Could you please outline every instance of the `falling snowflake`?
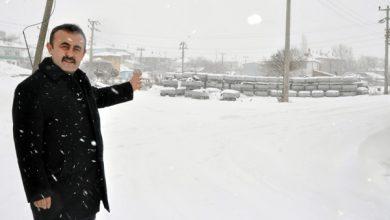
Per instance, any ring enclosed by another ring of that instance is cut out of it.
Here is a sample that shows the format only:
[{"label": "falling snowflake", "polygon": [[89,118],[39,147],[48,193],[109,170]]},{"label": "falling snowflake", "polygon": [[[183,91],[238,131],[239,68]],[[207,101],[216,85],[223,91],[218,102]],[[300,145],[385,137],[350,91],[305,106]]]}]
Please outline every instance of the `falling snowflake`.
[{"label": "falling snowflake", "polygon": [[80,138],[81,143],[82,142],[84,142],[86,141],[82,138]]},{"label": "falling snowflake", "polygon": [[119,94],[119,93],[116,89],[112,88],[111,89],[115,94]]},{"label": "falling snowflake", "polygon": [[85,207],[86,208],[88,209],[88,207],[83,200],[82,203]]},{"label": "falling snowflake", "polygon": [[248,24],[251,25],[256,25],[261,23],[262,21],[262,20],[261,16],[257,14],[252,14],[254,15],[249,16],[247,19]]},{"label": "falling snowflake", "polygon": [[95,141],[91,141],[91,145],[94,146],[96,146],[96,142]]},{"label": "falling snowflake", "polygon": [[57,182],[57,179],[53,173],[52,176],[52,178],[55,179],[53,180]]}]

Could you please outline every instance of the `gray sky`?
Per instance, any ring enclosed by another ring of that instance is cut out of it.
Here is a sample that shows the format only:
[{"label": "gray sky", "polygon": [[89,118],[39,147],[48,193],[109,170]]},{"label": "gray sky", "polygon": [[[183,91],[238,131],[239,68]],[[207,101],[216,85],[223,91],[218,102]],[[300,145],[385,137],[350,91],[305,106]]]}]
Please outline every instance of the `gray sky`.
[{"label": "gray sky", "polygon": [[[83,27],[88,37],[91,32],[87,29],[88,18],[98,20],[101,24],[95,40],[98,46],[109,45],[114,45],[119,48],[128,48],[133,51],[138,47],[144,47],[146,55],[154,54],[171,57],[177,57],[181,54],[178,49],[181,41],[186,41],[189,48],[186,53],[190,56],[204,56],[215,59],[217,54],[220,60],[220,53],[226,53],[225,59],[242,61],[244,56],[248,56],[247,60],[252,61],[266,57],[284,47],[285,21],[285,8],[286,0],[146,0],[139,1],[119,0],[102,1],[89,0],[57,0],[55,9],[50,22],[50,27],[67,22],[76,23]],[[308,47],[314,50],[329,51],[332,46],[341,43],[353,47],[355,56],[368,55],[380,57],[384,57],[384,24],[378,24],[378,20],[384,17],[386,13],[378,11],[378,6],[390,5],[390,0],[292,0],[292,46],[301,47],[302,35],[306,36]],[[42,19],[44,8],[46,1],[38,0],[0,0],[0,29],[16,34],[21,34],[24,25],[32,24],[38,22]],[[261,16],[263,22],[251,26],[246,19],[255,13]],[[31,42],[35,42],[39,33],[37,27],[28,29],[27,33]]]}]

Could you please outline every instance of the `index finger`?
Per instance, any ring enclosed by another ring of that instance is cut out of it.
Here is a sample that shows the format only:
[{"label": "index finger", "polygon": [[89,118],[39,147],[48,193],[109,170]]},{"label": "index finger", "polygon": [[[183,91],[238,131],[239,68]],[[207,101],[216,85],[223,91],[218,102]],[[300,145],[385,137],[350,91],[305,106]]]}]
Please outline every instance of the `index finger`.
[{"label": "index finger", "polygon": [[48,209],[50,209],[51,205],[51,197],[48,197],[46,200],[46,204]]}]

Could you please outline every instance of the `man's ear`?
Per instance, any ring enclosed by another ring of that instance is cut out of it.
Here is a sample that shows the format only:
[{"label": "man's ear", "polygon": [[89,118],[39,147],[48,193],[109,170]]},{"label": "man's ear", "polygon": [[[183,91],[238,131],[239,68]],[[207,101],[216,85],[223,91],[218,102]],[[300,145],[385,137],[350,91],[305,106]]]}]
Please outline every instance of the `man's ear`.
[{"label": "man's ear", "polygon": [[50,42],[46,44],[46,47],[49,53],[52,55],[53,46],[52,46]]}]

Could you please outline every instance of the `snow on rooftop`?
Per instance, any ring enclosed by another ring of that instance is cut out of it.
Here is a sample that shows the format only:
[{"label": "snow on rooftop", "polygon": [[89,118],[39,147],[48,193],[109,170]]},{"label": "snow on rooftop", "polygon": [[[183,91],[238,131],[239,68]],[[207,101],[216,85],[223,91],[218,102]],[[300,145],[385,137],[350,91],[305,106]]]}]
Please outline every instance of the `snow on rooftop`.
[{"label": "snow on rooftop", "polygon": [[368,76],[373,78],[374,79],[384,79],[384,75],[372,72],[364,72],[364,74]]},{"label": "snow on rooftop", "polygon": [[25,49],[25,45],[23,43],[17,42],[12,42],[0,40],[0,47],[11,47],[21,49]]}]

